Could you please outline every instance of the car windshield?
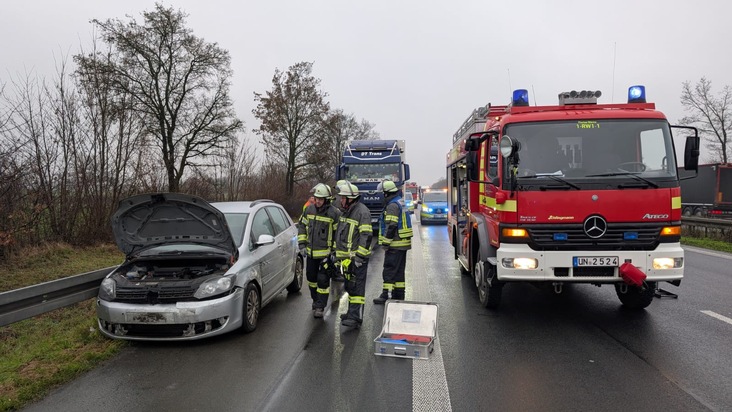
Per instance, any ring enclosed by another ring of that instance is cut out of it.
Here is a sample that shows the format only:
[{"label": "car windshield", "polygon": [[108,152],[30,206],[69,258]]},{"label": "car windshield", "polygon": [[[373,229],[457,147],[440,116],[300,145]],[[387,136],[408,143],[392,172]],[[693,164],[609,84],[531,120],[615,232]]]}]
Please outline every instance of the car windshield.
[{"label": "car windshield", "polygon": [[243,244],[244,233],[249,214],[250,213],[225,213],[224,215],[237,248],[238,248]]},{"label": "car windshield", "polygon": [[447,202],[447,193],[445,192],[428,192],[423,195],[423,201],[426,202]]},{"label": "car windshield", "polygon": [[353,182],[362,181],[380,181],[384,179],[389,179],[393,181],[399,181],[400,179],[399,171],[400,167],[399,163],[382,163],[378,164],[372,163],[367,164],[349,164],[346,179]]},{"label": "car windshield", "polygon": [[[628,178],[631,174],[647,179],[672,178],[676,177],[676,162],[670,129],[666,120],[600,119],[533,123],[520,123],[507,125],[506,134],[520,143],[517,177],[546,178],[553,176],[566,179],[577,178]],[[509,178],[510,168],[504,167],[505,178]]]}]

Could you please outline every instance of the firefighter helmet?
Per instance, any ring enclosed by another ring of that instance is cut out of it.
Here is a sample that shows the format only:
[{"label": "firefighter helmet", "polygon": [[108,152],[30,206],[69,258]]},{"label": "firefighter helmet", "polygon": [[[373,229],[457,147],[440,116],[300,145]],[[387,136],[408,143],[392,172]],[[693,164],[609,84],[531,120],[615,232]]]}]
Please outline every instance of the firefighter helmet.
[{"label": "firefighter helmet", "polygon": [[313,196],[317,198],[323,198],[328,199],[332,197],[332,192],[330,187],[322,183],[318,183],[312,190]]},{"label": "firefighter helmet", "polygon": [[347,184],[350,183],[346,180],[338,180],[334,186],[335,192],[335,194],[339,194],[340,188],[343,184]]},{"label": "firefighter helmet", "polygon": [[345,197],[349,199],[354,199],[359,197],[359,191],[358,187],[353,184],[347,182],[337,187],[339,188],[338,195]]},{"label": "firefighter helmet", "polygon": [[399,190],[398,189],[396,185],[393,181],[389,180],[385,180],[378,184],[377,190],[381,191],[385,193],[395,193]]}]

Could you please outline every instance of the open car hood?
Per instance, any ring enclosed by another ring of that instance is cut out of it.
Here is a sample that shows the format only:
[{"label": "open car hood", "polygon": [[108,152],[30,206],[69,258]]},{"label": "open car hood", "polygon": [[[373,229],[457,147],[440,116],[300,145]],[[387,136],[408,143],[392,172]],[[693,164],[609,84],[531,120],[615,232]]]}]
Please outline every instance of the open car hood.
[{"label": "open car hood", "polygon": [[218,248],[232,255],[236,254],[236,247],[223,213],[204,200],[195,196],[178,193],[155,193],[134,196],[120,201],[118,208],[112,217],[111,225],[116,242],[121,251],[127,256],[138,254],[141,251],[155,246],[177,244],[198,244]]}]

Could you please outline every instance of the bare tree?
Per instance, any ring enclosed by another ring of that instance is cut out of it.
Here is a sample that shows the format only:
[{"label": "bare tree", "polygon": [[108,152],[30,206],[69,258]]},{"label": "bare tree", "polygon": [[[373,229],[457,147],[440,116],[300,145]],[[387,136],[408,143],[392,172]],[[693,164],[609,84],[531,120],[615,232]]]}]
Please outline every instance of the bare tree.
[{"label": "bare tree", "polygon": [[141,118],[145,131],[158,146],[167,177],[169,191],[178,191],[186,168],[206,165],[219,153],[216,149],[222,148],[244,125],[235,115],[229,92],[231,75],[230,58],[228,51],[193,35],[191,30],[185,26],[187,14],[156,3],[153,12],[143,12],[143,22],[139,23],[129,16],[129,22],[113,19],[92,21],[100,31],[103,41],[109,44],[113,51],[109,54],[94,53],[75,56],[81,70],[100,70],[106,72],[116,93],[131,96],[130,106]]},{"label": "bare tree", "polygon": [[701,135],[707,140],[707,146],[713,155],[708,161],[727,163],[729,158],[728,149],[728,137],[732,129],[732,89],[728,85],[724,87],[719,95],[715,97],[712,92],[711,82],[703,77],[693,86],[688,81],[683,83],[682,89],[681,102],[686,111],[691,112],[689,116],[680,119],[681,124],[698,127]]},{"label": "bare tree", "polygon": [[[141,134],[142,124],[140,116],[131,109],[132,96],[116,92],[112,82],[111,73],[105,70],[99,70],[90,63],[101,63],[104,68],[112,63],[113,50],[109,49],[105,52],[97,51],[98,43],[96,38],[92,44],[91,54],[97,56],[97,60],[88,62],[89,64],[77,67],[75,75],[80,95],[80,109],[84,122],[82,130],[86,156],[86,165],[80,171],[80,180],[87,182],[83,187],[88,207],[84,222],[89,228],[85,231],[98,239],[109,233],[108,220],[122,197],[136,190],[129,186],[134,180],[134,173],[138,168],[135,161],[140,159],[141,152],[152,152],[153,148],[143,140],[145,135]],[[83,47],[80,54],[85,55]],[[143,175],[149,171],[142,170]]]},{"label": "bare tree", "polygon": [[329,110],[329,105],[325,100],[328,94],[319,90],[320,80],[312,76],[312,62],[301,62],[291,66],[286,73],[276,69],[272,80],[273,88],[264,94],[254,92],[254,98],[258,105],[252,112],[261,123],[260,127],[253,131],[261,136],[261,140],[264,145],[268,164],[278,160],[285,164],[285,192],[289,195],[293,195],[295,183],[310,177],[306,172],[313,161],[308,155],[318,143],[318,138],[322,133],[325,118]]},{"label": "bare tree", "polygon": [[323,132],[320,136],[318,143],[308,155],[315,167],[315,174],[318,181],[326,181],[332,179],[335,168],[341,161],[341,157],[348,142],[355,140],[375,140],[379,139],[379,134],[374,129],[374,125],[364,119],[359,122],[353,114],[345,114],[342,109],[337,109],[330,112],[325,120]]}]

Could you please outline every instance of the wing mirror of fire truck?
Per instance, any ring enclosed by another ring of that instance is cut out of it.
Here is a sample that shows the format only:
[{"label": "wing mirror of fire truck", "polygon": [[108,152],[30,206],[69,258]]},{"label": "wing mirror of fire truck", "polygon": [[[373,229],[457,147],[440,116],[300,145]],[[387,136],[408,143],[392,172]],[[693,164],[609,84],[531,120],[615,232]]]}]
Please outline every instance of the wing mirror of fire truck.
[{"label": "wing mirror of fire truck", "polygon": [[698,170],[698,160],[700,152],[699,148],[700,140],[699,136],[687,136],[686,140],[684,156],[684,170],[691,170],[695,171]]}]

